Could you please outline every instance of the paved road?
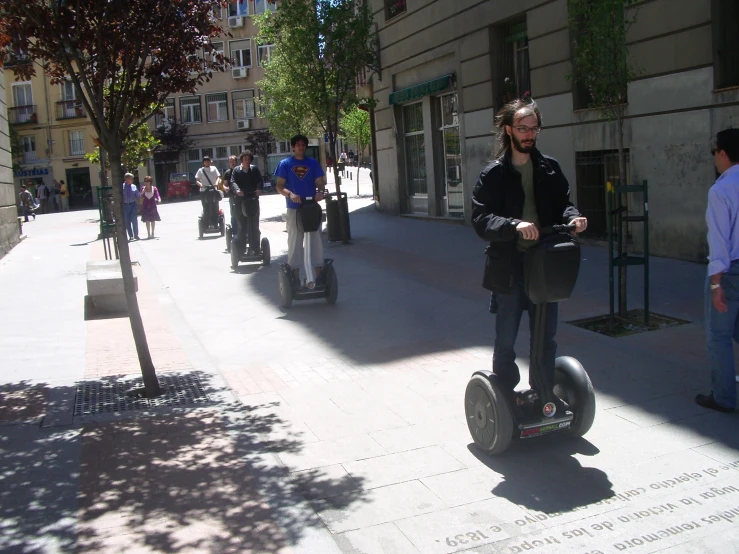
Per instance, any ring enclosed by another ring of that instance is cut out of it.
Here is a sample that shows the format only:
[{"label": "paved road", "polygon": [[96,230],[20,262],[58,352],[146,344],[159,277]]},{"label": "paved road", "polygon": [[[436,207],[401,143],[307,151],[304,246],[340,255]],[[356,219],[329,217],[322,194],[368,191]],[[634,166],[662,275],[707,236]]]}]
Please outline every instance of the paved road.
[{"label": "paved road", "polygon": [[[581,552],[739,552],[739,443],[736,414],[713,414],[693,404],[692,397],[707,388],[700,297],[705,266],[653,258],[653,310],[688,320],[689,324],[619,339],[595,335],[564,322],[608,311],[605,251],[585,246],[581,275],[573,298],[561,306],[559,351],[582,360],[596,387],[598,406],[595,426],[584,439],[564,441],[551,438],[517,444],[497,459],[479,454],[472,445],[463,416],[463,390],[472,371],[489,367],[494,319],[486,310],[487,296],[480,286],[483,245],[468,226],[380,215],[374,208],[366,175],[359,182],[364,197],[350,199],[353,245],[326,244],[326,255],[335,258],[340,285],[339,303],[302,302],[285,312],[278,307],[277,268],[286,251],[282,199],[274,195],[262,198],[262,233],[271,240],[273,265],[245,265],[232,272],[222,237],[197,240],[197,201],[163,205],[157,239],[132,244],[143,316],[159,375],[197,372],[213,400],[200,408],[159,409],[86,418],[65,416],[76,381],[136,374],[136,360],[125,319],[82,321],[85,260],[99,257],[92,212],[48,215],[25,227],[30,237],[0,263],[0,288],[7,311],[0,344],[5,398],[26,398],[36,403],[0,413],[8,423],[0,428],[0,518],[6,532],[0,547],[11,551],[202,552]],[[525,373],[528,336],[523,325],[518,347]],[[634,270],[630,301],[639,306],[638,272]]]}]

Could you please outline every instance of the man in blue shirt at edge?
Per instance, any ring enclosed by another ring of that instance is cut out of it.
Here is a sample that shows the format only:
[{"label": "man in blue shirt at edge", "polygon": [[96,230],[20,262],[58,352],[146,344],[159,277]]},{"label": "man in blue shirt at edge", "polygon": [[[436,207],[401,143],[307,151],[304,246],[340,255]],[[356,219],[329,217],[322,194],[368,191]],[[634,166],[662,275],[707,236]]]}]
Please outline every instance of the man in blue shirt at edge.
[{"label": "man in blue shirt at edge", "polygon": [[739,216],[739,129],[726,129],[717,134],[715,147],[711,150],[719,177],[709,191],[706,218],[708,229],[709,262],[705,290],[705,320],[708,357],[712,383],[712,393],[708,395],[697,394],[695,401],[701,406],[723,412],[733,412],[736,406],[736,382],[732,339],[739,343],[739,229],[733,224]]},{"label": "man in blue shirt at edge", "polygon": [[[297,229],[297,209],[303,198],[314,197],[316,201],[322,201],[325,195],[325,174],[318,161],[305,155],[308,144],[308,138],[302,135],[294,135],[290,141],[294,155],[281,161],[275,171],[277,192],[286,197],[287,211],[286,222],[288,237],[288,263],[292,269],[294,280],[299,280],[299,269],[303,264],[304,251],[303,246],[304,233]],[[315,268],[316,279],[321,279],[323,266],[323,249],[320,228],[318,233],[311,233],[311,260]]]},{"label": "man in blue shirt at edge", "polygon": [[138,218],[137,220],[138,206],[137,201],[140,196],[140,192],[134,183],[133,185],[134,175],[130,173],[125,173],[124,178],[124,182],[122,186],[123,190],[123,201],[125,224],[129,240],[140,240],[138,234]]}]

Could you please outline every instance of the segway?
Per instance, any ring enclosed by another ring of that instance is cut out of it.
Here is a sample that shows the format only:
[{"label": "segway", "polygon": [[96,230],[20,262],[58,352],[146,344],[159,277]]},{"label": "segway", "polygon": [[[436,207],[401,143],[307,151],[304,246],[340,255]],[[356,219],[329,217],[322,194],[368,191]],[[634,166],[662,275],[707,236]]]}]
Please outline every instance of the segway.
[{"label": "segway", "polygon": [[305,300],[325,298],[327,303],[335,304],[338,294],[338,280],[333,264],[333,259],[324,258],[323,273],[316,280],[311,255],[311,234],[320,233],[322,214],[322,208],[313,197],[305,197],[297,210],[296,224],[304,234],[304,260],[305,278],[302,282],[294,278],[291,266],[287,263],[281,264],[278,276],[278,282],[281,306],[286,309],[291,307],[293,300]]},{"label": "segway", "polygon": [[[265,266],[269,265],[271,260],[270,253],[270,246],[269,241],[266,237],[261,239],[260,246],[261,252],[249,254],[246,250],[246,245],[244,245],[244,250],[240,251],[238,243],[238,236],[232,238],[230,249],[231,268],[235,270],[238,268],[239,262],[250,262],[259,261]],[[245,197],[242,202],[235,204],[236,209],[246,210],[247,200],[256,200],[256,195],[249,197]],[[246,211],[242,212],[246,215]],[[246,216],[249,217],[256,217],[254,216]]]},{"label": "segway", "polygon": [[593,424],[595,413],[595,395],[591,381],[583,367],[575,358],[565,356],[556,358],[553,384],[545,371],[541,371],[547,303],[563,301],[569,298],[576,283],[580,262],[580,250],[578,242],[566,232],[574,229],[575,225],[557,225],[540,229],[540,241],[526,252],[524,263],[524,291],[535,307],[530,368],[534,388],[526,391],[511,391],[502,384],[499,377],[490,371],[482,370],[474,372],[465,391],[465,413],[469,430],[476,445],[489,454],[500,454],[509,446],[512,440],[533,438],[560,431],[577,437],[585,435]]},{"label": "segway", "polygon": [[231,242],[235,234],[233,229],[231,225],[230,224],[226,224],[225,228],[226,250],[229,254],[231,251]]},{"label": "segway", "polygon": [[220,209],[219,205],[221,198],[220,192],[213,185],[208,185],[205,190],[200,194],[204,196],[204,213],[198,217],[198,226],[199,238],[202,239],[205,234],[220,233],[221,237],[225,235],[225,220],[222,209]]}]

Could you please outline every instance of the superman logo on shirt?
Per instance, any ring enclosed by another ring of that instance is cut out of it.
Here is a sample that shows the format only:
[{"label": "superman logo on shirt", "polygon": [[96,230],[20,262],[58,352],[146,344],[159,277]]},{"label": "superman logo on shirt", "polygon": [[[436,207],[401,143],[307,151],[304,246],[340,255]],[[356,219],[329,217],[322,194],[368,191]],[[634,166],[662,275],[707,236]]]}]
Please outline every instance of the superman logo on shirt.
[{"label": "superman logo on shirt", "polygon": [[303,180],[305,176],[309,171],[311,169],[307,166],[303,165],[297,165],[292,167],[292,172],[301,180]]}]

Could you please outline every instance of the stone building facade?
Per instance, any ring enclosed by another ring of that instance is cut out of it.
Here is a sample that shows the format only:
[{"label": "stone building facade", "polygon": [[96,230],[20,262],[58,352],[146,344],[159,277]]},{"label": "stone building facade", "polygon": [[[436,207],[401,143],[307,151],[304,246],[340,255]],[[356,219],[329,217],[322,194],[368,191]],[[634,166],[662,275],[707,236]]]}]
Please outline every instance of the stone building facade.
[{"label": "stone building facade", "polygon": [[0,67],[0,259],[19,242],[18,212],[16,207],[18,203],[13,184],[12,165],[10,150],[9,130],[7,116],[7,107],[5,101],[5,72]]},{"label": "stone building facade", "polygon": [[[572,72],[572,52],[566,0],[458,0],[372,0],[379,31],[382,74],[373,78],[379,182],[380,209],[388,213],[469,219],[471,193],[481,168],[494,156],[493,115],[506,100],[529,91],[542,110],[544,126],[538,141],[540,149],[558,159],[571,185],[572,197],[591,222],[591,239],[606,238],[606,183],[617,179],[616,127],[596,111],[587,109],[587,98],[567,76]],[[704,217],[707,190],[716,178],[710,151],[713,136],[723,128],[739,126],[739,3],[734,0],[645,0],[635,4],[636,22],[630,29],[626,43],[638,77],[629,83],[624,139],[629,158],[627,173],[631,184],[649,182],[650,254],[699,261],[707,254]]]}]

